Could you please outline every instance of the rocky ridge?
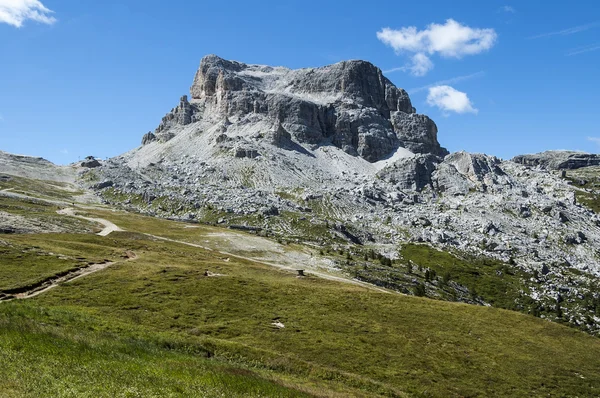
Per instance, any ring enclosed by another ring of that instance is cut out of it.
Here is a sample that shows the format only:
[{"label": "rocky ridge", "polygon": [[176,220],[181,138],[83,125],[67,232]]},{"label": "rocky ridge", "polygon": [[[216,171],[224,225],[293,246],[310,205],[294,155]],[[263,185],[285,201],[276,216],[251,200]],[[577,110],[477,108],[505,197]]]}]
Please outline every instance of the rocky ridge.
[{"label": "rocky ridge", "polygon": [[534,167],[537,166],[553,170],[571,170],[586,167],[596,166],[600,165],[600,156],[596,154],[591,154],[582,152],[568,151],[548,151],[535,154],[520,155],[513,158],[512,160],[516,163]]}]

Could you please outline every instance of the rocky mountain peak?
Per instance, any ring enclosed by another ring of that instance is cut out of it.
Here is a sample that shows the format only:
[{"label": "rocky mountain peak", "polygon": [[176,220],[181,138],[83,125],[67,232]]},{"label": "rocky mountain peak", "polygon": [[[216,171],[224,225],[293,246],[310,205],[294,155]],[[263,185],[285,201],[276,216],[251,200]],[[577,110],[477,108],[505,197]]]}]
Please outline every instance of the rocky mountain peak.
[{"label": "rocky mountain peak", "polygon": [[[250,64],[226,60],[214,55],[208,55],[202,59],[190,90],[192,100],[188,102],[187,97],[181,99],[179,105],[166,115],[154,133],[156,140],[147,134],[142,142],[147,145],[153,143],[160,144],[170,140],[181,132],[185,126],[196,124],[195,133],[209,131],[226,117],[230,120],[233,127],[228,129],[234,131],[244,130],[244,134],[237,134],[243,141],[250,136],[261,136],[270,131],[284,129],[294,143],[312,150],[321,146],[334,146],[353,156],[360,157],[370,162],[376,162],[392,155],[401,147],[416,153],[423,153],[443,156],[448,153],[437,141],[437,128],[434,122],[425,115],[417,115],[406,91],[397,87],[385,77],[380,69],[367,61],[353,60],[317,68],[292,69]],[[275,147],[280,140],[270,140]]]}]

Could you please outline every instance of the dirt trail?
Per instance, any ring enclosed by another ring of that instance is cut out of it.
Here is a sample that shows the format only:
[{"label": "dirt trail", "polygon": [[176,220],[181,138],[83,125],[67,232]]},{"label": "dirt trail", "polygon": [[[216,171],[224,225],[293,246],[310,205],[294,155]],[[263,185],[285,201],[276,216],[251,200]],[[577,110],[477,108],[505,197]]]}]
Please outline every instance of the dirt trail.
[{"label": "dirt trail", "polygon": [[[294,272],[299,269],[304,269],[312,275],[325,279],[364,287],[373,290],[384,293],[391,293],[391,292],[368,283],[329,274],[310,269],[306,269],[306,263],[296,267],[292,267],[270,262],[247,256],[238,255],[224,251],[218,251],[208,247],[183,241],[176,240],[150,234],[144,234],[145,235],[157,239],[186,245],[199,248],[210,251],[216,252],[225,256],[254,262],[285,270]],[[117,231],[124,231],[119,226],[105,219],[85,217],[76,214],[75,209],[71,207],[67,207],[56,212],[59,214],[79,218],[98,223],[106,227],[97,235],[102,236],[107,236],[111,233]],[[60,205],[69,205],[69,203],[57,201],[34,198],[35,199],[44,201]],[[7,193],[9,195],[13,195],[24,198],[32,198],[26,195]],[[94,209],[94,207],[86,206],[82,206],[82,208]],[[81,277],[85,275],[77,275],[74,277]],[[99,269],[91,272],[97,272]]]},{"label": "dirt trail", "polygon": [[[32,298],[44,293],[64,283],[68,283],[94,273],[105,269],[117,263],[119,263],[107,261],[105,262],[92,264],[67,273],[63,275],[50,277],[36,284],[27,290],[13,294],[0,292],[0,302]],[[132,252],[126,252],[125,257],[128,257],[123,261],[129,261],[134,260],[138,257]]]},{"label": "dirt trail", "polygon": [[393,292],[378,287],[368,283],[342,277],[336,276],[305,268],[305,266],[292,267],[265,261],[250,257],[238,255],[223,251],[217,251],[205,246],[154,235],[145,233],[144,235],[157,239],[203,249],[209,251],[215,252],[228,257],[245,260],[284,270],[295,272],[299,269],[305,269],[309,275],[313,275],[323,279],[356,285],[380,292],[389,294]]},{"label": "dirt trail", "polygon": [[118,231],[124,231],[113,223],[107,220],[99,218],[93,218],[81,216],[76,214],[74,208],[66,208],[57,211],[58,214],[70,216],[98,223],[104,226],[104,229],[96,235],[102,236],[106,236],[113,232]]}]

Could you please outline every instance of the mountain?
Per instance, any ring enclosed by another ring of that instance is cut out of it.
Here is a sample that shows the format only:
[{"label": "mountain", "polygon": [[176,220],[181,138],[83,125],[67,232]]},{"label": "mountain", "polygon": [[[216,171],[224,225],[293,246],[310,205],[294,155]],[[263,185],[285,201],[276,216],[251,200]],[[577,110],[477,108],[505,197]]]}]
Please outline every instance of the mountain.
[{"label": "mountain", "polygon": [[[504,263],[508,272],[524,274],[519,293],[509,305],[529,313],[555,308],[558,302],[573,300],[565,309],[566,317],[574,324],[597,331],[600,318],[580,304],[582,297],[597,299],[596,285],[600,272],[600,217],[576,199],[585,191],[551,168],[536,167],[544,162],[526,161],[524,156],[507,162],[489,155],[460,152],[450,154],[439,144],[437,126],[428,116],[417,114],[406,91],[394,86],[376,66],[364,61],[347,61],[324,67],[296,70],[228,61],[212,55],[203,58],[192,84],[190,101],[186,95],[163,119],[155,131],[144,135],[141,146],[91,169],[82,177],[89,187],[96,189],[106,202],[151,215],[188,221],[218,223],[289,241],[310,242],[324,248],[368,248],[392,259],[403,258],[407,245],[419,243],[452,253],[459,258],[486,258]],[[476,286],[464,286],[449,295],[464,301],[488,304],[497,298],[475,294]],[[413,291],[404,283],[389,281],[368,271],[356,276],[404,291]],[[436,288],[432,294],[448,298],[447,294]]]},{"label": "mountain", "polygon": [[594,396],[600,385],[597,360],[600,350],[600,251],[600,168],[591,154],[556,152],[522,156],[508,162],[489,155],[458,152],[449,154],[439,143],[434,121],[416,113],[406,92],[390,83],[375,66],[363,61],[350,61],[315,69],[294,70],[243,64],[210,56],[203,59],[191,90],[154,130],[143,137],[141,146],[105,162],[91,157],[70,166],[56,166],[44,159],[0,153],[0,356],[13,359],[0,368],[0,396],[60,396],[68,387],[70,395],[116,396],[130,390],[141,396],[387,396]]}]

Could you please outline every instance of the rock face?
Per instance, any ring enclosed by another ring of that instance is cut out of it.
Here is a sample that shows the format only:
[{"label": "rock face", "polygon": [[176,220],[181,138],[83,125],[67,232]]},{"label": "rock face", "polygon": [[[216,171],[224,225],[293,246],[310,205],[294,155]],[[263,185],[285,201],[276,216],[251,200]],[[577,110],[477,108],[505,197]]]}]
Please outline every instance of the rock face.
[{"label": "rock face", "polygon": [[[166,116],[164,116],[161,122],[153,134],[160,140],[167,141],[173,136],[167,132],[172,126],[184,126],[190,124],[195,110],[190,104],[186,95],[185,95],[180,98],[179,105],[171,110]],[[147,141],[152,138],[151,132],[143,136]]]},{"label": "rock face", "polygon": [[142,141],[142,145],[146,145],[156,140],[156,135],[151,132],[149,132],[143,136]]},{"label": "rock face", "polygon": [[391,165],[387,167],[378,173],[378,177],[395,185],[401,189],[407,189],[417,191],[421,191],[427,187],[433,187],[432,175],[441,159],[435,155],[429,154],[419,154],[413,157],[400,159]]},{"label": "rock face", "polygon": [[[359,156],[370,162],[381,160],[402,147],[416,153],[429,153],[443,157],[448,152],[437,142],[437,128],[434,122],[426,116],[416,114],[407,92],[396,87],[382,73],[380,69],[365,61],[347,61],[324,67],[293,70],[285,68],[246,64],[222,59],[214,55],[203,57],[190,91],[192,99],[190,104],[186,96],[182,97],[178,106],[165,116],[153,134],[159,142],[166,142],[173,138],[178,128],[200,121],[206,121],[201,130],[211,129],[206,125],[227,118],[237,127],[243,125],[246,131],[260,132],[266,123],[275,126],[275,131],[283,130],[298,144],[312,146],[334,145],[352,156]],[[147,134],[142,141],[147,144],[153,141],[152,136]],[[273,145],[280,143],[277,137]]]},{"label": "rock face", "polygon": [[578,169],[583,167],[596,166],[600,165],[600,156],[596,154],[592,154],[580,152],[566,151],[548,151],[536,154],[521,155],[517,156],[512,159],[514,162],[528,166],[538,166],[552,170]]},{"label": "rock face", "polygon": [[436,190],[452,194],[459,194],[464,195],[471,191],[480,191],[485,192],[489,189],[498,189],[503,186],[511,184],[510,180],[500,166],[501,162],[498,158],[482,154],[473,154],[462,151],[448,155],[439,166],[432,178],[435,182]]}]

